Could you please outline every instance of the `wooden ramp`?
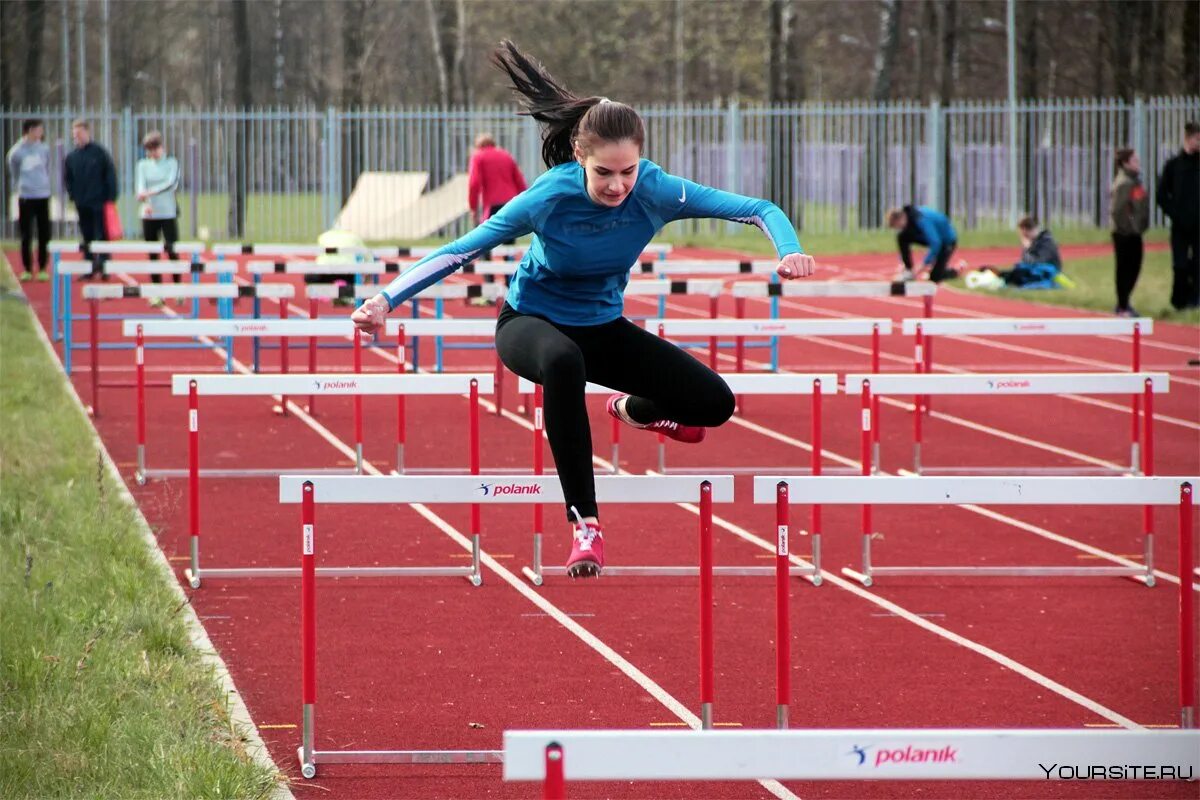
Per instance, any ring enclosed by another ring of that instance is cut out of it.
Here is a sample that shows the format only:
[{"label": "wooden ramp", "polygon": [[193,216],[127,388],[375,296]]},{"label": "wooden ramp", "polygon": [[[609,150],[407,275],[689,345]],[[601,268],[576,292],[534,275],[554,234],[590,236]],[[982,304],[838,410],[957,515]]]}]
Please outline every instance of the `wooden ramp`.
[{"label": "wooden ramp", "polygon": [[351,194],[335,223],[336,228],[354,232],[365,240],[396,238],[396,234],[390,232],[390,220],[416,203],[427,185],[429,177],[427,172],[365,172],[360,175]]}]

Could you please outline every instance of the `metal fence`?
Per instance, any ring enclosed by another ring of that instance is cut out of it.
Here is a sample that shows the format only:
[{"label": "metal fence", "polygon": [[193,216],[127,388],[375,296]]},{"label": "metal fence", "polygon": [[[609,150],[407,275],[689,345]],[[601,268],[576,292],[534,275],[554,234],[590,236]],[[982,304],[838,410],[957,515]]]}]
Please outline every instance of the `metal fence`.
[{"label": "metal fence", "polygon": [[[1033,212],[1053,227],[1106,226],[1114,149],[1128,145],[1139,151],[1152,201],[1156,176],[1167,158],[1179,149],[1184,121],[1200,118],[1200,97],[1171,97],[1134,101],[1043,101],[1019,104],[1013,114],[1005,103],[965,103],[944,107],[911,103],[772,106],[715,105],[641,108],[647,127],[646,155],[669,171],[731,191],[770,198],[786,210],[804,232],[852,231],[882,227],[886,208],[911,202],[945,207],[961,229],[1007,226],[1013,213]],[[112,151],[121,187],[120,210],[131,236],[139,214],[132,186],[142,136],[158,129],[181,166],[180,217],[182,235],[212,240],[309,241],[332,226],[363,173],[427,173],[426,193],[447,187],[449,198],[463,192],[460,213],[451,207],[421,226],[398,225],[436,237],[455,236],[470,226],[461,181],[476,133],[488,130],[516,159],[530,180],[542,172],[537,125],[506,107],[446,110],[410,107],[372,110],[260,109],[245,111],[165,108],[104,114],[88,111],[96,140]],[[24,118],[43,118],[54,161],[60,165],[71,147],[70,124],[79,111],[41,108],[0,110],[0,130],[6,152],[19,137]],[[57,168],[52,209],[56,236],[75,236],[75,221]],[[5,206],[2,236],[16,236],[12,177],[6,169],[0,183]],[[383,198],[372,212],[395,221],[420,212],[407,200]],[[1016,120],[1016,185],[1010,183],[1009,123]],[[691,230],[724,231],[726,224],[689,220]],[[1164,223],[1155,210],[1153,224]]]}]

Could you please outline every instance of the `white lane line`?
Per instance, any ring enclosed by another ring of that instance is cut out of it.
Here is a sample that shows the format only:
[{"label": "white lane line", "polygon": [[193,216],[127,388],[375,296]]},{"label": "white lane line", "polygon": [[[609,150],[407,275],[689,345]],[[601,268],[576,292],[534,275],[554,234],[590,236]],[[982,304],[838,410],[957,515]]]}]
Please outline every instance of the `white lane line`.
[{"label": "white lane line", "polygon": [[[940,637],[973,651],[1060,695],[1110,721],[1128,728],[1140,727],[1136,723],[1124,716],[994,650],[933,623],[906,609],[838,576],[823,570],[822,574],[829,582]],[[699,719],[621,656],[580,626],[492,558],[484,552],[480,558],[490,569],[568,629],[603,655],[692,728],[699,728]],[[470,540],[424,506],[414,503],[413,508],[453,539],[465,550],[470,550]],[[714,514],[714,523],[766,551],[773,551],[775,546]],[[532,431],[532,423],[504,409],[503,416]],[[594,455],[592,460],[600,466],[611,469],[612,464]],[[691,504],[677,504],[697,515],[699,508]],[[811,566],[794,555],[791,559],[799,567]],[[343,443],[339,443],[342,452],[351,456],[353,451]],[[657,696],[650,686],[662,692],[664,697]],[[369,471],[380,474],[374,467],[370,466]],[[495,406],[482,400],[481,405]]]},{"label": "white lane line", "polygon": [[[701,729],[701,720],[677,699],[629,661],[526,584],[524,579],[513,574],[485,551],[481,551],[481,562],[548,616],[564,627],[649,694],[665,708],[693,729]],[[355,450],[314,419],[299,406],[289,399],[288,405],[294,416],[308,426],[332,446],[348,458],[355,458]],[[409,506],[466,551],[471,552],[472,540],[424,505],[414,503]],[[773,795],[784,800],[801,800],[775,780],[761,780],[760,784]],[[364,471],[373,475],[385,475],[369,461],[363,460]],[[241,360],[233,359],[234,368],[245,375],[253,373]],[[221,359],[226,358],[223,348],[208,340],[213,345],[213,352]],[[481,400],[481,406],[495,406],[485,401]],[[175,315],[171,310],[163,308],[164,312]],[[390,356],[385,350],[379,355]]]}]

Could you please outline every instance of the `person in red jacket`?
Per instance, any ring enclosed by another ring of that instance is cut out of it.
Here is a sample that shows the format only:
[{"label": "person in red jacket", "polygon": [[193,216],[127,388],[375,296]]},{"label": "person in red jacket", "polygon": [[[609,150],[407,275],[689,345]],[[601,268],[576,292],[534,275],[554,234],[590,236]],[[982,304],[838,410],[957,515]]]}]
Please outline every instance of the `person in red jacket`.
[{"label": "person in red jacket", "polygon": [[[499,211],[506,203],[526,189],[526,183],[518,164],[507,151],[497,146],[491,133],[480,133],[475,140],[475,150],[470,158],[468,194],[473,222],[478,225]],[[483,280],[490,283],[495,281],[495,276],[487,275]],[[494,301],[481,299],[479,305],[491,305]],[[515,240],[503,243],[515,244]],[[489,253],[484,258],[491,258]]]}]

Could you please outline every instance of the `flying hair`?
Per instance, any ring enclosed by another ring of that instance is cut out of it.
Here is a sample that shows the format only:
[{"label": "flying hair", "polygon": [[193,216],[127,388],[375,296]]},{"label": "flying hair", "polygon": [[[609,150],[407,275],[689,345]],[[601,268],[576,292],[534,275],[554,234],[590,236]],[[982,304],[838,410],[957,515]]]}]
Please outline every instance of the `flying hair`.
[{"label": "flying hair", "polygon": [[564,87],[537,61],[519,50],[514,43],[507,39],[501,41],[491,56],[492,63],[509,77],[512,89],[525,109],[521,114],[530,116],[543,126],[542,158],[551,167],[575,160],[575,145],[586,154],[601,143],[628,140],[635,142],[640,151],[644,145],[645,133],[641,118],[630,106],[599,96],[579,97]]}]

